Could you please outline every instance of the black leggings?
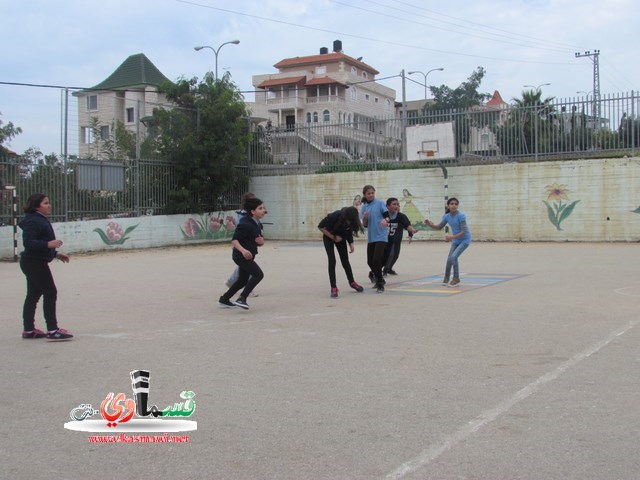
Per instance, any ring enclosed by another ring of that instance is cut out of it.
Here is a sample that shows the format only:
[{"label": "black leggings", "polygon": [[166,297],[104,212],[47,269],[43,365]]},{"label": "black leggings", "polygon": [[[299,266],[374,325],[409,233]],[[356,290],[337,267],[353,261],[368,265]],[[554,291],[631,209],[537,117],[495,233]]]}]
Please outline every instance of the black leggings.
[{"label": "black leggings", "polygon": [[332,240],[325,235],[323,235],[323,241],[328,259],[328,271],[331,288],[337,288],[336,275],[336,260],[334,248],[338,251],[341,263],[347,277],[349,284],[354,283],[354,278],[352,268],[349,261],[348,254],[347,241],[343,239],[341,242],[337,243]]},{"label": "black leggings", "polygon": [[388,242],[385,251],[383,262],[383,273],[390,272],[388,271],[392,270],[399,257],[401,246],[401,242]]},{"label": "black leggings", "polygon": [[20,268],[26,277],[27,283],[27,292],[23,308],[23,319],[24,331],[32,331],[35,327],[35,316],[36,308],[40,298],[43,297],[43,309],[46,322],[47,330],[52,331],[58,329],[56,315],[57,289],[51,272],[48,263],[44,260],[40,260],[25,258],[20,258]]},{"label": "black leggings", "polygon": [[384,254],[386,248],[387,242],[373,242],[367,244],[367,262],[377,282],[383,282],[382,270]]},{"label": "black leggings", "polygon": [[264,277],[264,273],[255,261],[255,259],[247,260],[243,257],[241,259],[233,258],[234,262],[239,266],[239,274],[236,281],[222,297],[228,300],[237,292],[241,289],[243,289],[239,297],[245,300],[256,286]]}]

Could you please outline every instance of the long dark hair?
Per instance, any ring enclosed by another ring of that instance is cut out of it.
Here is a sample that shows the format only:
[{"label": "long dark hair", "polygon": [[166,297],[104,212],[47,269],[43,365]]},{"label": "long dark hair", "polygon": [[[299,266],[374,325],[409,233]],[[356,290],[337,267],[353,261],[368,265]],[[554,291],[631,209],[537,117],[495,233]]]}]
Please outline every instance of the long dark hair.
[{"label": "long dark hair", "polygon": [[23,213],[35,213],[44,199],[48,196],[42,193],[35,193],[28,198],[26,203],[23,208]]},{"label": "long dark hair", "polygon": [[258,208],[262,203],[263,205],[263,201],[258,198],[254,196],[246,199],[243,204],[242,207],[247,213],[250,216],[252,216],[252,210],[254,210]]},{"label": "long dark hair", "polygon": [[349,230],[356,236],[360,233],[365,231],[359,217],[359,213],[356,207],[349,206],[343,208],[340,210],[341,214],[338,220],[334,226],[334,230],[339,231],[343,227]]},{"label": "long dark hair", "polygon": [[371,189],[375,192],[377,190],[371,185],[365,185],[363,188],[362,193],[362,197],[361,202],[364,203],[369,203],[366,199],[366,192]]}]

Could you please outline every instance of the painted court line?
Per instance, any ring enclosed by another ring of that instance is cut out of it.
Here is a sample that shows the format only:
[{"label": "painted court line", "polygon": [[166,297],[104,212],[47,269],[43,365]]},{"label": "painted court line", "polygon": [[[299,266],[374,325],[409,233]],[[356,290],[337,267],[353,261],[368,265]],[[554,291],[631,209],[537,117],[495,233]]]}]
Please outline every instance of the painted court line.
[{"label": "painted court line", "polygon": [[384,479],[400,479],[426,466],[445,452],[469,437],[510,410],[513,406],[526,399],[548,383],[554,381],[570,368],[576,365],[602,349],[615,339],[623,335],[636,326],[640,320],[635,320],[612,332],[602,340],[579,353],[553,370],[543,375],[493,408],[485,411],[452,434],[444,438],[440,443],[432,445],[413,459],[404,463],[387,475]]},{"label": "painted court line", "polygon": [[442,275],[429,276],[386,285],[386,291],[392,294],[403,295],[419,295],[448,297],[457,294],[471,291],[527,276],[527,274],[506,274],[484,273],[467,273],[461,275],[462,282],[459,286],[452,288],[442,284]]}]

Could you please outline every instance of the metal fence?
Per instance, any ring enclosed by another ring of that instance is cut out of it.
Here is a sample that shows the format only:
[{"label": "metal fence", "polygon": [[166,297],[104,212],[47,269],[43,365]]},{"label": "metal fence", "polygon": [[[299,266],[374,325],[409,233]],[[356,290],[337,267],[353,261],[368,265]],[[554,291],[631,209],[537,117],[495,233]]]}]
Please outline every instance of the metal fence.
[{"label": "metal fence", "polygon": [[[169,199],[169,193],[177,188],[176,168],[169,161],[143,159],[123,162],[110,162],[91,160],[72,160],[34,163],[27,163],[23,157],[0,158],[0,224],[10,224],[12,216],[11,193],[7,186],[15,187],[19,205],[23,205],[32,193],[41,192],[48,195],[52,204],[52,221],[67,221],[165,214]],[[238,189],[210,198],[197,198],[198,203],[203,211],[217,211],[237,208],[240,197],[247,186],[242,184]]]},{"label": "metal fence", "polygon": [[255,131],[249,154],[252,175],[308,174],[313,173],[416,167],[441,162],[460,165],[602,157],[638,153],[640,145],[640,100],[636,92],[625,94],[606,95],[594,100],[593,96],[557,100],[544,100],[529,104],[504,104],[496,106],[480,106],[465,110],[429,111],[410,111],[401,116],[347,123],[313,123],[258,127]]}]

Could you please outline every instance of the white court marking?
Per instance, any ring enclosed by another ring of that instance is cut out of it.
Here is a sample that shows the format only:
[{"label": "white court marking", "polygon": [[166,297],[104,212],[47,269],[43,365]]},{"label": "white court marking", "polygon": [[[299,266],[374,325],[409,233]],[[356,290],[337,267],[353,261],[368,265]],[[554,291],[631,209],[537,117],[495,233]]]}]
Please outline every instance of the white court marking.
[{"label": "white court marking", "polygon": [[566,371],[600,350],[617,338],[623,335],[638,324],[640,320],[636,320],[612,332],[602,340],[586,349],[560,365],[555,369],[543,375],[493,408],[485,411],[452,434],[446,437],[439,443],[433,445],[426,449],[413,459],[406,462],[390,473],[386,475],[384,479],[400,479],[424,467],[455,445],[465,440],[479,430],[503,415],[515,405],[524,400],[540,389],[544,385],[556,379]]},{"label": "white court marking", "polygon": [[629,287],[625,287],[614,290],[615,293],[628,296],[636,297],[640,297],[640,287],[637,287],[631,286]]}]

